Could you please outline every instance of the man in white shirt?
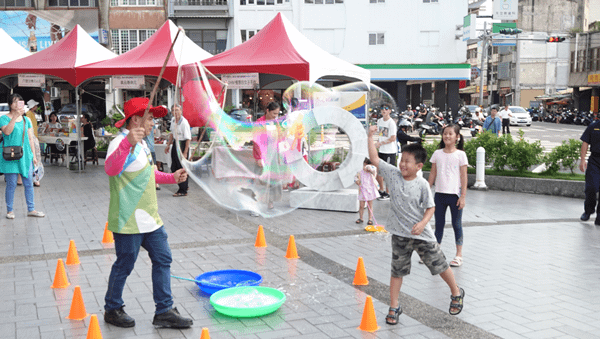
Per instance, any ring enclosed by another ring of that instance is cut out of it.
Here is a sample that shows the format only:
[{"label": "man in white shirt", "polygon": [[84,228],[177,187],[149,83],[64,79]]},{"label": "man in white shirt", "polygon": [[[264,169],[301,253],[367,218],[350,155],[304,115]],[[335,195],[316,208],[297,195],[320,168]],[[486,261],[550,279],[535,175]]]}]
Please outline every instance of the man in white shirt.
[{"label": "man in white shirt", "polygon": [[[396,165],[397,145],[396,141],[397,127],[395,121],[390,117],[391,111],[391,107],[387,103],[381,106],[382,118],[378,119],[377,124],[379,135],[379,139],[375,145],[378,149],[379,158],[395,167]],[[382,191],[379,192],[382,200],[388,200],[390,199],[388,187],[384,192],[383,189],[383,177],[378,175],[377,180]]]},{"label": "man in white shirt", "polygon": [[[169,136],[169,140],[165,149],[165,153],[169,153],[169,146],[174,145],[171,148],[171,172],[173,173],[182,167],[177,154],[174,136],[175,132],[177,135],[177,139],[179,142],[183,158],[188,159],[191,139],[191,131],[189,123],[183,116],[181,107],[176,104],[172,106],[172,110],[173,117],[171,121],[171,133]],[[186,196],[188,191],[188,181],[187,179],[179,184],[179,189],[173,196],[175,197]]]},{"label": "man in white shirt", "polygon": [[502,134],[510,134],[510,127],[509,129],[510,123],[510,117],[512,117],[512,115],[508,105],[505,106],[505,107],[500,113],[502,121]]}]

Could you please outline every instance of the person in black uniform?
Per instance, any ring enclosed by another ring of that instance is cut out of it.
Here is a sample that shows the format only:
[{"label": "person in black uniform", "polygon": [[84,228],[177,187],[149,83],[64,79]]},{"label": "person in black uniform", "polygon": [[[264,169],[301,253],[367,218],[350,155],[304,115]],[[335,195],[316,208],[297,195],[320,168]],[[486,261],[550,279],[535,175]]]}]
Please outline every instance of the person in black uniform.
[{"label": "person in black uniform", "polygon": [[[580,138],[583,143],[582,143],[580,155],[580,170],[585,173],[585,195],[584,212],[579,219],[586,222],[595,211],[600,215],[600,203],[596,208],[597,198],[597,194],[600,189],[600,121],[596,121],[588,126]],[[597,215],[595,222],[595,226],[600,226],[600,217]],[[588,151],[588,147],[590,148],[591,154],[587,162],[585,158]]]}]

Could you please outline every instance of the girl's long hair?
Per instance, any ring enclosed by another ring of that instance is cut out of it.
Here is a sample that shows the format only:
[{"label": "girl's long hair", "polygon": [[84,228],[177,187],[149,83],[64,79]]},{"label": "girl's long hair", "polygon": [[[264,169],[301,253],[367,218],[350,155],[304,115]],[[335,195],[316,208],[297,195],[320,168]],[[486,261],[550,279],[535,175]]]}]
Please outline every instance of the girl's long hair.
[{"label": "girl's long hair", "polygon": [[[444,127],[441,132],[441,135],[443,135],[445,129],[448,128],[453,128],[455,132],[455,134],[459,136],[459,141],[456,146],[457,149],[465,151],[464,150],[464,139],[462,134],[460,134],[460,126],[459,126],[455,124],[451,124]],[[438,147],[440,149],[444,149],[446,146],[444,142],[442,137]]]}]

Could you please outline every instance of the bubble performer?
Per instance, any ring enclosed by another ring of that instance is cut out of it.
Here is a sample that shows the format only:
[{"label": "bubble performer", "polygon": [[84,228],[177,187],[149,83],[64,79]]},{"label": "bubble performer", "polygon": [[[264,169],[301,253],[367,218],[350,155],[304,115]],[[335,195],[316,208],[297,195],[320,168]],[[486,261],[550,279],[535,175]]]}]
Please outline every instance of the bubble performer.
[{"label": "bubble performer", "polygon": [[156,183],[165,184],[181,183],[187,179],[186,169],[180,169],[171,174],[159,172],[152,166],[151,153],[143,139],[149,131],[147,127],[151,122],[153,116],[159,118],[167,115],[167,109],[161,106],[150,108],[148,98],[132,98],[124,104],[125,118],[115,124],[119,128],[126,124],[125,129],[110,142],[105,163],[105,172],[109,175],[110,193],[108,228],[114,234],[116,258],[110,273],[105,300],[105,322],[120,327],[135,327],[135,320],[124,311],[123,291],[127,278],[132,271],[141,247],[146,249],[152,262],[153,295],[156,307],[153,325],[174,328],[188,328],[193,324],[192,320],[181,316],[176,308],[173,308],[173,299],[170,286],[170,265],[172,261],[171,252],[163,223],[158,213],[156,190]]}]

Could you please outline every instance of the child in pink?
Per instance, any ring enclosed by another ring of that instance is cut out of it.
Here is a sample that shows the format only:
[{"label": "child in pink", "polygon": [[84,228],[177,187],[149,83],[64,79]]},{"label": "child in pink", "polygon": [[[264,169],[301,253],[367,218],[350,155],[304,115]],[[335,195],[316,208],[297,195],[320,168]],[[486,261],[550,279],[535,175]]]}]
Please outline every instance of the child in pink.
[{"label": "child in pink", "polygon": [[363,213],[366,201],[368,205],[369,213],[368,225],[373,225],[373,220],[372,203],[378,196],[378,185],[375,178],[377,171],[376,167],[372,165],[370,159],[365,158],[362,171],[358,172],[355,178],[355,182],[359,187],[358,197],[359,203],[359,219],[355,222],[359,224],[363,223]]}]

